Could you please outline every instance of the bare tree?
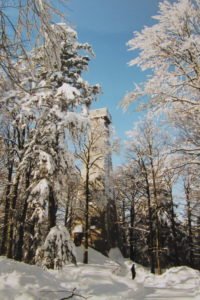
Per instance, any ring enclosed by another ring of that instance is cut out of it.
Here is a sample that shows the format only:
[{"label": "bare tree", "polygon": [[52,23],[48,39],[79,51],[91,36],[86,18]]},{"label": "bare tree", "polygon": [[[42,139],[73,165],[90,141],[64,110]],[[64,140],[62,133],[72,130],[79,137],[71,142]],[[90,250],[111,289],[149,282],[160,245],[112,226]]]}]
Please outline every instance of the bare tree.
[{"label": "bare tree", "polygon": [[191,168],[186,168],[183,177],[183,181],[185,196],[186,203],[185,216],[186,223],[187,239],[187,251],[188,257],[187,262],[190,266],[195,268],[199,268],[200,263],[199,254],[199,238],[200,234],[199,221],[199,214],[200,210],[199,197],[199,176],[197,172],[190,167]]},{"label": "bare tree", "polygon": [[103,128],[96,128],[90,129],[87,127],[84,133],[76,139],[75,150],[76,155],[77,159],[81,162],[82,166],[82,171],[84,190],[85,203],[84,216],[85,229],[84,232],[84,249],[85,247],[83,262],[87,264],[88,262],[88,250],[89,228],[89,204],[91,200],[92,202],[91,195],[91,182],[96,176],[96,172],[101,172],[105,170],[100,170],[100,163],[104,158],[104,151],[106,151],[103,139],[104,135]]},{"label": "bare tree", "polygon": [[128,151],[129,159],[136,161],[140,170],[140,174],[147,201],[147,208],[149,223],[149,246],[151,261],[151,271],[154,272],[154,252],[155,254],[157,267],[159,275],[161,272],[161,255],[162,251],[161,236],[161,225],[163,217],[165,204],[166,200],[163,192],[165,189],[165,183],[163,180],[163,176],[167,154],[164,148],[166,136],[165,137],[149,117],[147,119],[140,123],[129,133],[131,140],[128,145]]},{"label": "bare tree", "polygon": [[113,172],[113,181],[115,189],[115,198],[117,202],[117,206],[119,227],[121,228],[122,242],[122,252],[125,257],[127,256],[127,244],[129,244],[129,256],[131,260],[135,261],[136,258],[137,246],[135,237],[137,229],[136,229],[139,212],[138,206],[140,197],[142,193],[141,183],[139,178],[140,174],[139,174],[136,162],[131,161],[127,164],[119,167]]},{"label": "bare tree", "polygon": [[108,158],[111,152],[111,148],[108,144],[109,135],[108,130],[104,124],[104,120],[102,118],[103,125],[98,118],[97,122],[91,120],[91,124],[84,129],[84,132],[80,133],[75,139],[75,151],[77,159],[80,161],[80,165],[82,177],[84,194],[84,224],[85,228],[84,233],[84,245],[85,249],[83,262],[88,264],[88,242],[89,238],[90,223],[93,213],[96,217],[101,219],[100,223],[100,230],[106,234],[105,240],[108,240],[108,233],[106,227],[107,222],[106,217],[106,209],[109,196],[107,189],[109,178],[107,162],[108,164]]}]

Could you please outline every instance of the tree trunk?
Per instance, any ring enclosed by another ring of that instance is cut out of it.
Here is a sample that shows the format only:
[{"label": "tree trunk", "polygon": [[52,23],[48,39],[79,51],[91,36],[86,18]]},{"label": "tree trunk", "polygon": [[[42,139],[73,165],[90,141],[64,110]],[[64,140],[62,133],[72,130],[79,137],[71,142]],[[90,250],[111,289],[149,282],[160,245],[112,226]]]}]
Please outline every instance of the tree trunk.
[{"label": "tree trunk", "polygon": [[24,229],[26,217],[28,205],[27,199],[28,201],[28,196],[25,200],[25,201],[22,214],[20,221],[20,224],[18,230],[18,236],[19,234],[18,240],[16,244],[16,248],[14,258],[15,259],[19,261],[22,261],[23,255],[24,236]]},{"label": "tree trunk", "polygon": [[1,252],[0,250],[1,255],[5,255],[7,250],[7,242],[9,218],[10,202],[10,198],[9,196],[11,183],[13,171],[13,162],[12,162],[9,168],[8,173],[8,184],[6,190],[5,205],[4,212],[3,229],[2,233],[1,248]]},{"label": "tree trunk", "polygon": [[28,223],[27,225],[27,219],[26,221],[26,226],[25,231],[26,229],[24,236],[24,242],[25,254],[23,260],[25,263],[29,263],[33,262],[35,253],[34,254],[33,244],[34,230],[34,224],[32,223]]},{"label": "tree trunk", "polygon": [[50,187],[49,203],[48,216],[48,224],[49,230],[56,225],[56,217],[57,207],[53,191],[52,187]]},{"label": "tree trunk", "polygon": [[[31,192],[29,192],[25,194],[25,200],[24,202],[22,214],[20,219],[20,223],[18,231],[18,239],[16,247],[15,257],[14,258],[19,261],[22,261],[23,255],[24,237],[25,225],[27,213],[28,204],[28,200],[30,193]],[[26,177],[26,190],[27,190],[30,184],[31,166],[30,164]]]},{"label": "tree trunk", "polygon": [[154,242],[153,225],[152,215],[151,200],[150,187],[148,178],[148,174],[146,168],[146,167],[143,161],[142,162],[142,167],[145,172],[146,192],[147,194],[148,212],[149,222],[149,245],[150,259],[150,263],[151,273],[155,274],[155,267],[154,250]]},{"label": "tree trunk", "polygon": [[[68,191],[66,204],[65,209],[65,216],[64,220],[65,228],[66,226],[68,230],[71,235],[72,229],[73,213],[72,202],[71,187],[68,186]],[[69,183],[68,184],[69,186]]]},{"label": "tree trunk", "polygon": [[148,204],[148,208],[149,224],[149,240],[150,256],[151,272],[152,273],[154,274],[155,272],[155,267],[154,250],[154,242],[153,225],[152,215],[151,200],[149,186],[147,186],[147,192]]},{"label": "tree trunk", "polygon": [[86,174],[85,191],[85,235],[84,248],[84,252],[83,263],[88,264],[88,240],[89,222],[89,169],[87,166],[86,170]]},{"label": "tree trunk", "polygon": [[[126,208],[125,204],[125,200],[123,198],[122,203],[122,231],[123,229],[122,234],[122,251],[125,258],[127,254],[127,245],[126,234],[125,230],[126,231],[125,227],[126,223],[126,216],[125,218],[126,211],[125,213]],[[108,230],[109,232],[109,227]],[[113,248],[113,245],[112,246]]]},{"label": "tree trunk", "polygon": [[11,197],[11,201],[10,199],[11,205],[9,215],[9,222],[7,240],[8,242],[7,253],[6,253],[8,258],[12,258],[13,256],[14,241],[13,237],[14,233],[14,224],[16,216],[15,217],[16,211],[16,206],[18,195],[18,189],[20,177],[19,173],[16,179],[16,181],[13,187],[13,191]]},{"label": "tree trunk", "polygon": [[68,226],[69,214],[70,209],[69,206],[70,206],[69,201],[69,193],[68,191],[68,195],[65,208],[65,212],[64,223],[66,228]]},{"label": "tree trunk", "polygon": [[171,218],[172,228],[173,240],[175,255],[175,262],[176,266],[179,266],[180,265],[179,260],[179,256],[177,244],[177,239],[176,226],[175,221],[174,204],[172,192],[172,188],[170,186],[170,196],[171,204],[170,202],[171,206]]},{"label": "tree trunk", "polygon": [[135,209],[134,200],[132,200],[130,212],[130,224],[131,226],[129,232],[129,236],[130,252],[130,259],[133,261],[135,261],[135,251],[133,250],[133,246],[136,247],[136,245],[133,245],[134,241],[134,237],[133,232],[134,234],[134,229],[135,213]]},{"label": "tree trunk", "polygon": [[188,228],[188,235],[189,253],[190,267],[193,267],[194,265],[193,245],[192,225],[191,205],[190,200],[190,185],[188,182],[187,186],[185,185],[186,200],[187,204],[187,210]]},{"label": "tree trunk", "polygon": [[[153,180],[153,193],[156,206],[156,255],[157,267],[157,271],[160,276],[161,272],[161,262],[160,255],[161,251],[160,246],[160,224],[158,216],[158,211],[160,203],[159,203],[157,195],[156,179],[153,160],[151,157],[150,161],[151,163],[152,178]],[[152,157],[152,150],[151,145],[150,148],[150,156]]]}]

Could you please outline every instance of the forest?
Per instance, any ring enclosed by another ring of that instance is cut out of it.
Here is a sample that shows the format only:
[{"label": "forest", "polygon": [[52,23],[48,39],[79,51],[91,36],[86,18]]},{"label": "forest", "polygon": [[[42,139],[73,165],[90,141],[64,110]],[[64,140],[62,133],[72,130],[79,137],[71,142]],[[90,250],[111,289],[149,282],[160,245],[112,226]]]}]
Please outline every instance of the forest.
[{"label": "forest", "polygon": [[200,108],[198,102],[200,98],[200,1],[196,0],[161,1],[155,18],[156,24],[136,32],[127,45],[134,57],[129,63],[130,67],[135,66],[148,73],[147,80],[136,86],[131,92],[125,93],[119,109],[132,111],[132,106],[143,115],[127,133],[127,139],[118,143],[125,144],[123,152],[124,163],[119,166],[112,165],[112,156],[119,148],[111,127],[111,118],[107,110],[95,110],[104,114],[97,117],[91,107],[103,89],[99,84],[91,84],[84,78],[91,60],[95,58],[91,44],[79,42],[76,30],[72,28],[57,7],[48,0],[2,1],[0,3],[0,184],[0,255],[19,261],[52,269],[60,269],[69,261],[76,264],[74,246],[84,245],[83,263],[88,264],[88,248],[92,247],[106,256],[111,248],[119,247],[124,257],[149,268],[150,272],[160,274],[169,267],[186,266],[200,270],[200,154]]}]

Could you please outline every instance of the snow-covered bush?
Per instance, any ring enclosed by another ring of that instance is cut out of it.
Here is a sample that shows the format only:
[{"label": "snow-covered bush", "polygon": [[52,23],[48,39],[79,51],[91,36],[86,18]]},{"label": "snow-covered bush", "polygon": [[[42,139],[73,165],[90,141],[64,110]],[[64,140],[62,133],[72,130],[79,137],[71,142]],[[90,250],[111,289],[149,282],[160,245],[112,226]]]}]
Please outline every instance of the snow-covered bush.
[{"label": "snow-covered bush", "polygon": [[68,263],[72,263],[76,264],[76,256],[75,247],[70,237],[70,235],[68,231],[65,226],[60,225],[58,225],[52,228],[47,236],[43,246],[39,248],[36,254],[36,262],[37,264],[47,268],[54,269],[61,269],[64,265]]}]

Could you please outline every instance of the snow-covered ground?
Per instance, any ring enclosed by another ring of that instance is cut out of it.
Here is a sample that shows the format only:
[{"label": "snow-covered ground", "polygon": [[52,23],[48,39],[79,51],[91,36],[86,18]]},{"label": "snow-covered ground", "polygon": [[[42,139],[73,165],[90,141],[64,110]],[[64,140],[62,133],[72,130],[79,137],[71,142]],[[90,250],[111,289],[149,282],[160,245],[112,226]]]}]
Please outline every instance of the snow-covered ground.
[{"label": "snow-covered ground", "polygon": [[117,248],[110,252],[110,259],[89,248],[89,265],[84,265],[81,263],[83,254],[80,246],[77,250],[77,256],[79,262],[77,266],[70,264],[60,271],[47,271],[35,266],[28,265],[0,257],[0,300],[52,300],[67,299],[73,293],[78,294],[69,299],[114,300],[121,300],[168,299],[174,299],[185,300],[191,299],[200,300],[200,272],[184,266],[170,269],[160,276],[153,275],[147,270],[141,266],[136,264],[136,278],[132,281],[130,270],[131,262],[123,260]]}]

